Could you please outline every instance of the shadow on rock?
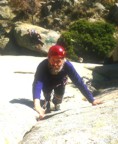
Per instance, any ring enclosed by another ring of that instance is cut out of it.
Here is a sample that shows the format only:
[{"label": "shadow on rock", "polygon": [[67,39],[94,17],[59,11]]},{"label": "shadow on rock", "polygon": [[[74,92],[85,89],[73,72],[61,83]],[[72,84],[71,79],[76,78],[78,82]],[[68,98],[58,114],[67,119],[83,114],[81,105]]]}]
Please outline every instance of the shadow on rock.
[{"label": "shadow on rock", "polygon": [[15,104],[16,104],[16,103],[25,105],[31,108],[33,108],[33,101],[29,100],[30,99],[26,99],[20,98],[22,99],[14,99],[10,101],[10,103]]},{"label": "shadow on rock", "polygon": [[108,64],[110,65],[99,66],[94,69],[92,74],[93,76],[93,86],[96,86],[94,87],[98,89],[102,88],[102,89],[113,87],[118,87],[118,64],[111,64],[113,65]]}]

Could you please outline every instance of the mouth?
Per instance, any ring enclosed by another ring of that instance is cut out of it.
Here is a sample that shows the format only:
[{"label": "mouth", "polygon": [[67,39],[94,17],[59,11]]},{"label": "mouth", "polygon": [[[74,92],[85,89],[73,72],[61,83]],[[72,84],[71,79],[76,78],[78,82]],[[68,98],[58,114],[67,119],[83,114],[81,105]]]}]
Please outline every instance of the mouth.
[{"label": "mouth", "polygon": [[60,72],[62,68],[62,66],[56,66],[50,65],[49,69],[50,67],[50,71],[52,74],[56,74]]},{"label": "mouth", "polygon": [[61,66],[51,66],[52,69],[56,69],[57,70],[61,68]]}]

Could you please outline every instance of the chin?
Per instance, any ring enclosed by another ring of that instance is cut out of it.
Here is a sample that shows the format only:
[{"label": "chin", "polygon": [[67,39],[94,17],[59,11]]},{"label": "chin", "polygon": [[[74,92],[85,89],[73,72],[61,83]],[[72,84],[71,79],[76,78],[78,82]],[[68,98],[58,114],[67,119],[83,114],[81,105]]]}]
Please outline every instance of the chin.
[{"label": "chin", "polygon": [[54,68],[53,66],[49,65],[49,67],[51,74],[56,75],[57,74],[62,70],[63,66],[63,65],[58,68]]},{"label": "chin", "polygon": [[55,75],[59,73],[61,70],[60,69],[56,70],[58,69],[53,69],[52,68],[51,73]]}]

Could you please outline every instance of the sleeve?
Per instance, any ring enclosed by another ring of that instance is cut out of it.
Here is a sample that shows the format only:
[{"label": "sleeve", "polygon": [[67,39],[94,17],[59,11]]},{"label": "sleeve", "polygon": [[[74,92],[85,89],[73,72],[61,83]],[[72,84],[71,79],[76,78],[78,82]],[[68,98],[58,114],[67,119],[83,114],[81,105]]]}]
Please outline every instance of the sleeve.
[{"label": "sleeve", "polygon": [[41,97],[41,91],[43,87],[42,74],[41,67],[40,63],[39,66],[38,66],[34,76],[33,87],[32,86],[33,99],[40,99]]},{"label": "sleeve", "polygon": [[40,81],[37,81],[33,83],[33,99],[40,99],[41,97],[41,92],[43,85],[44,84]]},{"label": "sleeve", "polygon": [[94,100],[94,98],[92,94],[87,87],[87,85],[85,85],[82,79],[75,69],[72,64],[68,61],[67,63],[68,75],[74,84],[74,85],[78,87],[81,92],[87,99],[91,104]]}]

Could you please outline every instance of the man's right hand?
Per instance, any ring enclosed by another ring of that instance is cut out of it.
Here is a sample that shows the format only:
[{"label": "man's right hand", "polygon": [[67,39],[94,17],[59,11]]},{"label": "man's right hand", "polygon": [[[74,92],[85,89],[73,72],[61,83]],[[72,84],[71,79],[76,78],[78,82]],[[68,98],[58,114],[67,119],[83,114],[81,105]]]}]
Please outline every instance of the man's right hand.
[{"label": "man's right hand", "polygon": [[43,119],[45,116],[45,109],[42,108],[40,104],[40,100],[38,99],[34,99],[34,106],[35,112],[36,110],[38,114],[39,112],[39,119]]},{"label": "man's right hand", "polygon": [[40,107],[39,114],[39,118],[40,120],[44,118],[45,116],[45,109],[41,108]]}]

